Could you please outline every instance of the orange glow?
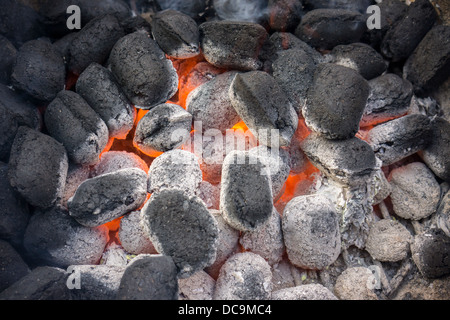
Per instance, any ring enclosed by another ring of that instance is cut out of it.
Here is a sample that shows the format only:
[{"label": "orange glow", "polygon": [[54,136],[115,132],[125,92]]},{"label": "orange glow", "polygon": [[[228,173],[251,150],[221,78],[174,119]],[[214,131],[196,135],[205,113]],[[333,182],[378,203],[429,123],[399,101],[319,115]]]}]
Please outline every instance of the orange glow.
[{"label": "orange glow", "polygon": [[135,125],[137,125],[142,118],[147,114],[149,110],[139,109],[138,108],[137,113],[135,120]]},{"label": "orange glow", "polygon": [[236,130],[241,129],[245,132],[249,129],[248,128],[244,122],[245,121],[240,121],[240,122],[233,126],[232,129],[232,130]]},{"label": "orange glow", "polygon": [[107,144],[101,153],[99,157],[101,160],[102,155],[110,150],[113,144],[114,144],[115,138],[109,138],[109,140]]},{"label": "orange glow", "polygon": [[109,230],[110,232],[118,230],[120,226],[120,222],[122,218],[123,217],[120,217],[116,219],[109,222],[103,225],[106,226]]}]

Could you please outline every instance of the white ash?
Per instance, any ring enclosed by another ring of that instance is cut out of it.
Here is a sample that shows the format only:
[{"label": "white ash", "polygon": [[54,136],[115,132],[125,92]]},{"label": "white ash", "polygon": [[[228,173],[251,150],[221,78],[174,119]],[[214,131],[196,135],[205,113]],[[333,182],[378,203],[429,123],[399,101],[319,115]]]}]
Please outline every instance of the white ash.
[{"label": "white ash", "polygon": [[379,300],[374,290],[376,285],[376,279],[372,272],[369,268],[361,267],[352,267],[347,269],[337,278],[336,283],[334,288],[334,292],[337,297],[342,300]]},{"label": "white ash", "polygon": [[114,242],[111,242],[111,243],[107,245],[101,259],[100,264],[101,265],[113,266],[124,267],[127,265],[128,261],[127,254],[122,246]]},{"label": "white ash", "polygon": [[179,300],[212,300],[214,292],[215,286],[215,280],[209,275],[204,271],[202,270],[197,272],[188,278],[178,280],[179,292]]}]

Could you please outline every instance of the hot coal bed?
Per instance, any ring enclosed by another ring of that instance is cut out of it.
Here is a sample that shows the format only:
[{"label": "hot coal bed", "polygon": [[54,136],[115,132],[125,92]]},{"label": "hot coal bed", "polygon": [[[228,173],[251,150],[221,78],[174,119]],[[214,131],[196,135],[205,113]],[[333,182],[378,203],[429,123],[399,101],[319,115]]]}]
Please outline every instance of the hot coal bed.
[{"label": "hot coal bed", "polygon": [[0,4],[0,131],[0,299],[113,300],[343,300],[450,299],[450,8],[447,0],[384,1],[308,0],[229,1],[223,0],[159,1],[2,0]]}]

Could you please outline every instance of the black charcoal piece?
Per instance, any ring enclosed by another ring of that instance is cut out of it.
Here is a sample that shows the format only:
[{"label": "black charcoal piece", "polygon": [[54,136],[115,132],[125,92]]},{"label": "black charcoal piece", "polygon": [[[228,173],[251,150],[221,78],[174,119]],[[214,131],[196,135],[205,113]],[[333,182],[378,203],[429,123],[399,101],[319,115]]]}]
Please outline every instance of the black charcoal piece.
[{"label": "black charcoal piece", "polygon": [[331,52],[333,63],[340,65],[349,67],[359,72],[365,79],[370,80],[383,74],[387,69],[388,65],[384,60],[381,54],[377,52],[374,48],[364,43],[352,43],[354,44],[336,46]]},{"label": "black charcoal piece", "polygon": [[198,187],[202,180],[202,172],[199,163],[199,159],[192,153],[187,151],[175,149],[164,153],[155,159],[152,163],[149,169],[148,188],[148,193],[156,193],[166,189],[178,189],[190,195],[194,195]]},{"label": "black charcoal piece", "polygon": [[203,131],[210,129],[216,129],[225,132],[226,130],[231,128],[240,121],[240,117],[235,110],[231,102],[229,95],[229,89],[234,78],[237,73],[233,71],[218,75],[213,79],[199,86],[190,93],[186,101],[187,110],[191,113],[194,121],[201,121]]},{"label": "black charcoal piece", "polygon": [[393,25],[387,32],[381,44],[381,51],[385,56],[393,61],[399,61],[409,57],[427,33],[433,26],[437,19],[437,14],[435,9],[429,0],[418,0],[411,3],[402,19]]},{"label": "black charcoal piece", "polygon": [[0,255],[2,258],[0,261],[0,292],[12,285],[30,272],[30,268],[24,261],[18,252],[6,241],[0,240]]},{"label": "black charcoal piece", "polygon": [[423,162],[414,162],[404,166],[396,168],[391,171],[388,179],[391,186],[391,192],[390,197],[395,214],[405,219],[418,220],[425,218],[436,212],[440,199],[440,186],[430,169]]},{"label": "black charcoal piece", "polygon": [[318,300],[322,301],[327,300],[338,300],[338,298],[328,289],[322,285],[317,283],[318,284],[307,284],[290,287],[285,288],[275,291],[273,291],[271,296],[272,300]]},{"label": "black charcoal piece", "polygon": [[253,71],[236,75],[231,85],[229,93],[232,104],[238,114],[259,142],[270,147],[288,146],[295,131],[298,125],[298,116],[294,108],[278,83],[271,75],[262,71]]},{"label": "black charcoal piece", "polygon": [[152,19],[152,34],[157,43],[166,54],[174,58],[181,59],[191,58],[198,55],[200,52],[200,37],[198,27],[196,22],[194,19],[187,15],[175,10],[168,9],[157,13]]},{"label": "black charcoal piece", "polygon": [[375,155],[369,144],[355,137],[347,140],[329,140],[313,132],[301,143],[301,147],[310,161],[321,171],[330,178],[336,181],[347,185],[351,185],[366,181],[369,176],[374,173],[378,165]]},{"label": "black charcoal piece", "polygon": [[115,45],[112,50],[109,58],[110,68],[118,82],[133,105],[143,109],[149,109],[154,106],[168,101],[176,92],[178,88],[178,76],[172,62],[166,58],[164,52],[160,49],[155,40],[151,39],[149,34],[143,31],[138,31],[127,35],[120,39]]},{"label": "black charcoal piece", "polygon": [[312,86],[314,78],[314,74],[317,66],[314,59],[307,51],[300,49],[290,49],[279,53],[278,52],[277,59],[272,63],[273,76],[279,84],[288,97],[296,112],[300,115],[302,108],[306,103],[308,90]]},{"label": "black charcoal piece", "polygon": [[225,220],[233,227],[242,231],[252,231],[259,227],[267,222],[271,215],[273,210],[273,199],[270,172],[266,165],[258,157],[250,155],[247,151],[231,151],[225,158],[223,163],[220,202],[220,209]]},{"label": "black charcoal piece", "polygon": [[78,79],[76,85],[76,91],[104,121],[108,128],[109,133],[109,137],[120,139],[125,139],[127,135],[133,126],[136,113],[135,109],[129,102],[127,98],[109,70],[97,63],[92,63],[85,69]]},{"label": "black charcoal piece", "polygon": [[137,168],[141,169],[147,173],[149,169],[147,163],[134,153],[123,151],[110,151],[103,153],[100,160],[95,166],[91,168],[90,177],[94,177],[122,169],[129,168]]},{"label": "black charcoal piece", "polygon": [[203,202],[196,196],[190,197],[181,191],[172,189],[173,190],[164,190],[156,194],[153,194],[142,210],[142,219],[145,229],[156,249],[160,253],[172,257],[177,269],[178,277],[182,278],[186,278],[201,270],[209,266],[215,261],[217,249],[219,232],[217,223],[215,219],[208,210]]},{"label": "black charcoal piece", "polygon": [[370,145],[378,158],[383,161],[383,166],[392,164],[417,152],[425,148],[429,145],[432,135],[432,129],[430,119],[426,116],[418,114],[410,114],[397,119],[386,122],[375,127],[369,131],[367,141]]},{"label": "black charcoal piece", "polygon": [[258,57],[260,51],[265,41],[268,37],[266,30],[259,24],[247,22],[227,21],[213,21],[204,23],[199,26],[200,34],[200,43],[202,52],[209,63],[217,67],[222,68],[246,71],[262,69],[262,63]]},{"label": "black charcoal piece", "polygon": [[65,270],[58,268],[46,266],[35,267],[28,275],[23,277],[8,288],[0,293],[0,300],[26,300],[30,301],[41,300],[47,300],[51,301],[56,300],[71,300],[71,292],[67,285],[67,282],[69,274]]},{"label": "black charcoal piece", "polygon": [[45,112],[44,117],[45,124],[50,135],[63,144],[67,151],[69,157],[74,163],[85,165],[92,165],[98,162],[100,154],[104,149],[108,143],[109,135],[108,129],[105,123],[100,117],[79,94],[67,90],[60,92],[57,96],[48,106]]},{"label": "black charcoal piece", "polygon": [[37,207],[46,208],[52,206],[63,194],[68,168],[68,157],[65,148],[53,138],[47,135],[24,126],[20,126],[17,132],[11,151],[8,174],[10,185],[30,204]]},{"label": "black charcoal piece", "polygon": [[318,49],[329,50],[333,49],[335,46],[340,45],[348,44],[359,41],[367,27],[364,15],[357,12],[341,9],[315,9],[305,14],[295,32],[295,35],[313,47]]},{"label": "black charcoal piece", "polygon": [[272,30],[279,31],[284,31],[282,32],[293,30],[297,27],[301,20],[303,13],[303,8],[301,0],[269,0],[268,5],[268,12],[270,16],[269,20],[269,24]]},{"label": "black charcoal piece", "polygon": [[27,256],[35,263],[57,267],[66,268],[71,265],[88,264],[96,264],[99,262],[105,247],[109,239],[108,234],[108,230],[106,227],[92,228],[88,228],[81,225],[70,216],[68,211],[64,207],[55,206],[48,210],[37,211],[31,218],[24,236],[24,246]]},{"label": "black charcoal piece", "polygon": [[404,115],[408,112],[413,94],[413,88],[410,82],[392,73],[387,73],[369,81],[370,92],[360,125],[365,126],[375,125]]},{"label": "black charcoal piece", "polygon": [[192,115],[181,106],[169,103],[165,103],[154,107],[147,112],[137,125],[133,141],[133,144],[140,149],[144,153],[150,156],[156,156],[162,152],[170,151],[179,147],[189,138],[192,124]]},{"label": "black charcoal piece", "polygon": [[344,9],[348,10],[357,11],[361,13],[366,13],[367,8],[372,4],[373,4],[373,0],[362,0],[358,1],[346,0],[303,0],[304,5],[308,8],[311,9],[329,8],[332,9]]},{"label": "black charcoal piece", "polygon": [[413,85],[416,93],[420,94],[435,89],[449,77],[450,71],[450,25],[437,25],[430,30],[416,48],[405,64],[403,72],[406,79],[410,81]]},{"label": "black charcoal piece", "polygon": [[10,84],[10,77],[12,72],[12,68],[15,61],[16,60],[17,50],[13,44],[6,38],[0,34],[0,56],[2,56],[0,63],[0,83],[6,84]]},{"label": "black charcoal piece", "polygon": [[31,40],[20,47],[13,69],[11,80],[13,87],[20,91],[25,93],[31,98],[43,103],[47,103],[54,99],[59,92],[64,89],[66,72],[63,58],[56,50],[49,41],[43,40]]},{"label": "black charcoal piece", "polygon": [[238,253],[229,258],[222,267],[216,283],[216,287],[213,298],[215,300],[269,300],[272,290],[272,273],[269,264],[260,256],[254,253],[247,252]]},{"label": "black charcoal piece", "polygon": [[68,69],[75,74],[81,74],[92,62],[96,62],[102,64],[106,61],[114,45],[120,38],[124,36],[124,31],[117,18],[113,15],[105,15],[92,20],[85,26],[81,30],[73,40],[70,47],[70,60],[68,65]]},{"label": "black charcoal piece", "polygon": [[413,261],[416,265],[423,276],[427,278],[437,278],[450,274],[450,238],[442,231],[438,229],[432,229],[425,233],[416,235],[413,243],[411,247]]},{"label": "black charcoal piece", "polygon": [[57,52],[61,55],[67,67],[67,65],[70,59],[70,47],[74,39],[78,36],[76,32],[72,32],[68,34],[59,39],[54,42],[53,41],[53,46]]},{"label": "black charcoal piece", "polygon": [[430,144],[424,149],[421,155],[424,161],[433,172],[435,175],[444,180],[450,182],[450,123],[443,118],[437,117],[432,123],[432,128],[433,132],[430,140]]},{"label": "black charcoal piece", "polygon": [[178,300],[178,294],[177,270],[172,258],[164,255],[151,255],[143,254],[133,259],[130,264],[126,268],[121,280],[115,300]]},{"label": "black charcoal piece", "polygon": [[12,145],[17,131],[19,126],[18,122],[15,116],[4,106],[3,102],[0,101],[0,119],[2,119],[0,126],[0,161],[8,161]]},{"label": "black charcoal piece", "polygon": [[312,195],[310,196],[300,196],[293,199],[286,205],[282,217],[282,225],[283,235],[288,257],[292,264],[302,268],[322,270],[336,261],[341,251],[341,237],[339,227],[339,223],[340,219],[331,201],[325,197],[320,195]]},{"label": "black charcoal piece", "polygon": [[329,63],[318,65],[314,75],[314,81],[308,92],[308,101],[304,106],[302,111],[306,124],[311,130],[320,134],[329,139],[348,139],[354,137],[359,129],[359,125],[363,115],[370,89],[366,80],[356,71],[350,68]]},{"label": "black charcoal piece", "polygon": [[81,224],[88,227],[96,227],[111,221],[139,208],[144,204],[147,196],[147,175],[143,170],[136,168],[126,168],[108,173],[86,180],[80,185],[72,198],[68,202],[68,208],[71,216]]},{"label": "black charcoal piece", "polygon": [[120,221],[120,225],[118,233],[122,246],[126,252],[133,254],[156,254],[157,252],[149,238],[148,234],[147,234],[141,221],[141,211],[133,211],[123,217]]}]

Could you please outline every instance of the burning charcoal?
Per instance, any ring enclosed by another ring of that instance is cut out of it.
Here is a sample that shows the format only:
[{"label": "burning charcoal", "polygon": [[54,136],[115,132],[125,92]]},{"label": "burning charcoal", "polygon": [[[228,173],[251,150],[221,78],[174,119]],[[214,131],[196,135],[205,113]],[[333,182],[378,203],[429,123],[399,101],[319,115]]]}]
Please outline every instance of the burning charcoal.
[{"label": "burning charcoal", "polygon": [[258,55],[265,41],[268,37],[266,30],[259,24],[247,22],[229,21],[213,21],[204,23],[199,26],[200,34],[200,46],[206,60],[211,64],[220,68],[240,70],[244,71],[257,70],[262,68],[262,62],[259,60]]},{"label": "burning charcoal", "polygon": [[120,38],[124,36],[124,32],[117,18],[113,15],[107,15],[93,19],[85,26],[81,30],[74,39],[70,47],[70,55],[71,55],[68,67],[70,71],[76,74],[81,74],[90,64],[94,62],[102,64],[106,61],[114,45]]},{"label": "burning charcoal", "polygon": [[54,42],[53,41],[53,46],[58,53],[62,56],[66,65],[67,65],[70,60],[70,47],[73,41],[77,36],[77,32],[72,32],[68,34],[59,39]]},{"label": "burning charcoal", "polygon": [[190,93],[186,101],[187,110],[191,113],[194,121],[201,121],[202,127],[203,130],[214,129],[224,132],[238,123],[241,119],[234,109],[229,96],[229,89],[234,78],[237,72],[232,71],[218,75],[213,79],[199,86]]},{"label": "burning charcoal", "polygon": [[133,128],[136,112],[133,106],[131,106],[128,100],[115,80],[111,72],[107,69],[96,63],[92,63],[85,69],[78,79],[76,85],[76,92],[85,99],[92,109],[98,113],[107,126],[109,131],[109,137],[121,139],[125,139],[130,130]]},{"label": "burning charcoal", "polygon": [[348,139],[354,137],[359,129],[359,124],[362,118],[367,100],[370,90],[368,83],[358,72],[350,68],[329,63],[325,63],[318,66],[314,75],[314,81],[308,93],[308,101],[304,106],[302,112],[308,127],[315,132],[317,132],[329,139]]},{"label": "burning charcoal", "polygon": [[109,58],[110,68],[130,101],[134,106],[144,109],[148,109],[159,104],[164,103],[168,100],[176,93],[178,85],[178,77],[174,68],[170,60],[166,59],[164,52],[160,49],[155,41],[151,39],[149,34],[143,31],[138,31],[131,34],[126,35],[118,41],[112,50]]},{"label": "burning charcoal", "polygon": [[297,128],[298,122],[298,117],[294,108],[281,88],[273,77],[266,73],[261,71],[254,71],[236,75],[231,85],[229,94],[233,106],[241,118],[261,144],[274,147],[289,146],[292,137]]},{"label": "burning charcoal", "polygon": [[204,203],[197,197],[189,197],[179,190],[171,189],[173,190],[164,190],[152,196],[142,210],[144,227],[158,252],[173,258],[175,264],[180,278],[186,278],[212,264],[216,257],[218,235],[219,235],[217,222],[209,212]]},{"label": "burning charcoal", "polygon": [[116,298],[118,300],[178,300],[178,294],[177,269],[171,257],[162,255],[148,255],[140,255],[132,260],[125,270],[122,278],[120,284]]},{"label": "burning charcoal", "polygon": [[313,58],[306,51],[299,49],[291,49],[278,53],[278,58],[272,63],[273,72],[273,76],[287,95],[295,110],[300,116],[303,105],[305,105],[307,98],[307,92],[312,85],[316,68],[316,64]]},{"label": "burning charcoal", "polygon": [[215,286],[215,280],[204,271],[202,270],[187,278],[178,280],[180,297],[179,300],[212,300],[213,295]]},{"label": "burning charcoal", "polygon": [[360,124],[362,126],[367,126],[374,125],[387,120],[405,115],[408,112],[413,94],[413,88],[410,82],[401,78],[393,73],[387,73],[369,81],[370,92],[365,109],[363,117]]},{"label": "burning charcoal", "polygon": [[78,188],[75,194],[68,202],[68,208],[71,216],[73,217],[81,224],[88,227],[95,227],[111,221],[141,207],[146,199],[147,174],[143,170],[136,168],[128,168],[101,175],[84,181]]},{"label": "burning charcoal", "polygon": [[357,11],[361,13],[366,13],[367,7],[371,5],[373,1],[371,0],[354,1],[348,0],[303,0],[304,4],[307,8],[314,9],[326,8],[337,9],[344,9],[348,10]]},{"label": "burning charcoal", "polygon": [[219,209],[220,201],[220,185],[214,185],[206,181],[202,181],[199,186],[197,192],[196,190],[196,195],[204,202],[208,209],[214,209],[218,210]]},{"label": "burning charcoal", "polygon": [[319,49],[330,50],[339,45],[349,44],[360,40],[366,28],[366,22],[364,16],[358,12],[341,9],[315,9],[305,14],[295,32],[295,35],[313,47]]},{"label": "burning charcoal", "polygon": [[161,48],[168,56],[179,59],[184,59],[191,58],[198,55],[200,53],[199,46],[200,37],[197,24],[191,17],[178,11],[169,9],[156,13],[152,19],[152,35]]},{"label": "burning charcoal", "polygon": [[0,36],[0,56],[2,56],[2,60],[0,62],[0,83],[9,84],[13,65],[15,61],[17,53],[17,49],[15,47],[8,39],[1,35]]},{"label": "burning charcoal", "polygon": [[272,194],[275,198],[279,196],[288,177],[290,172],[290,158],[289,153],[287,150],[280,148],[270,148],[262,145],[257,147],[256,147],[249,150],[249,154],[257,157],[266,165],[269,170],[271,180],[272,190]]},{"label": "burning charcoal", "polygon": [[240,243],[245,250],[246,251],[250,251],[259,255],[265,259],[271,266],[281,261],[285,247],[284,247],[280,215],[276,209],[274,208],[271,216],[265,225],[261,226],[254,231],[247,232],[243,232],[240,238]]},{"label": "burning charcoal", "polygon": [[424,149],[422,153],[422,157],[427,166],[432,170],[435,175],[442,179],[450,182],[450,123],[442,118],[436,118],[433,122],[433,133],[432,138],[429,145]]},{"label": "burning charcoal", "polygon": [[0,118],[2,119],[2,123],[0,125],[0,160],[7,161],[9,157],[12,145],[19,126],[18,122],[14,115],[5,107],[1,101],[0,103]]},{"label": "burning charcoal", "polygon": [[51,137],[27,127],[21,126],[18,130],[11,151],[8,174],[10,184],[28,203],[34,206],[44,208],[52,206],[58,198],[62,197],[63,192],[68,169],[68,159],[66,151],[63,146]]},{"label": "burning charcoal", "polygon": [[2,258],[0,261],[0,292],[1,292],[31,272],[28,266],[23,260],[19,253],[6,241],[0,240],[0,255]]},{"label": "burning charcoal", "polygon": [[121,267],[101,265],[77,265],[72,268],[72,274],[79,275],[81,280],[80,289],[74,290],[72,292],[72,300],[115,300],[121,280],[125,270],[125,268]]},{"label": "burning charcoal", "polygon": [[427,0],[421,0],[417,1],[414,1],[408,8],[403,18],[400,20],[388,30],[381,44],[381,52],[387,57],[393,61],[399,61],[408,58],[413,52],[417,46],[432,27],[436,21],[437,17],[437,14],[432,4]]},{"label": "burning charcoal", "polygon": [[156,254],[157,252],[144,229],[141,220],[141,215],[140,211],[135,211],[125,216],[120,220],[119,236],[122,245],[125,250],[130,253],[138,255],[141,254]]},{"label": "burning charcoal", "polygon": [[231,151],[225,158],[223,163],[221,189],[220,202],[220,206],[224,219],[233,227],[241,231],[252,231],[264,224],[269,220],[273,210],[271,178],[269,170],[264,162],[257,157],[245,151]]},{"label": "burning charcoal", "polygon": [[297,27],[301,20],[303,14],[302,1],[300,0],[269,0],[268,5],[268,9],[270,17],[269,22],[270,26],[272,30],[281,31],[286,31],[293,30]]},{"label": "burning charcoal", "polygon": [[450,238],[446,236],[444,232],[438,229],[431,229],[430,231],[423,234],[416,235],[413,243],[411,247],[412,255],[413,260],[423,276],[427,278],[436,278],[441,277],[450,273]]},{"label": "burning charcoal", "polygon": [[432,129],[430,119],[424,115],[416,114],[411,114],[397,119],[386,122],[375,127],[369,131],[367,140],[378,158],[383,161],[383,166],[390,165],[419,151],[425,148],[429,145],[432,134]]},{"label": "burning charcoal", "polygon": [[189,138],[192,124],[192,115],[180,106],[173,104],[167,103],[156,106],[149,110],[139,122],[137,126],[133,142],[134,145],[147,155],[156,157],[162,152],[170,151],[179,147]]},{"label": "burning charcoal", "polygon": [[30,217],[30,211],[28,205],[24,200],[11,186],[8,179],[8,165],[0,162],[0,203],[2,203],[0,210],[0,238],[8,241],[15,246],[21,245],[24,233]]},{"label": "burning charcoal", "polygon": [[33,40],[26,43],[19,49],[11,77],[13,87],[25,93],[30,97],[40,102],[47,103],[54,99],[59,92],[64,89],[66,72],[63,58],[56,50],[49,41],[43,40]]},{"label": "burning charcoal", "polygon": [[283,234],[288,256],[291,263],[297,266],[308,269],[323,269],[335,262],[340,253],[341,247],[341,237],[339,227],[339,218],[334,207],[329,199],[318,195],[312,195],[310,196],[299,196],[290,201],[285,208],[282,218],[282,226]]},{"label": "burning charcoal", "polygon": [[29,274],[23,277],[8,288],[0,293],[0,300],[27,300],[31,301],[38,300],[71,300],[71,293],[66,283],[68,278],[68,275],[65,270],[57,268],[45,266],[34,268]]},{"label": "burning charcoal", "polygon": [[198,163],[198,158],[193,154],[187,151],[179,150],[173,150],[164,153],[155,159],[152,163],[149,170],[148,187],[148,193],[154,193],[159,192],[165,189],[178,189],[190,195],[194,195],[198,187],[202,180],[202,172]]},{"label": "burning charcoal", "polygon": [[439,206],[437,211],[436,212],[436,223],[437,227],[443,231],[449,238],[450,236],[450,191],[447,191],[447,192],[442,198]]},{"label": "burning charcoal", "polygon": [[272,292],[272,299],[275,300],[338,300],[338,298],[327,288],[320,284],[307,284],[279,290]]},{"label": "burning charcoal", "polygon": [[334,294],[341,300],[378,300],[378,298],[374,291],[377,280],[371,270],[365,267],[352,267],[347,269],[338,276],[336,282],[334,289]]},{"label": "burning charcoal", "polygon": [[406,258],[410,250],[410,244],[412,241],[412,237],[410,233],[400,222],[387,219],[383,219],[376,222],[371,225],[366,245],[366,250],[369,252],[373,259],[380,261],[388,261],[393,262],[400,261]]},{"label": "burning charcoal", "polygon": [[69,162],[68,172],[67,175],[65,185],[64,193],[62,198],[61,203],[64,207],[67,207],[67,203],[69,199],[73,196],[80,184],[82,183],[90,177],[90,170],[89,166],[83,166],[79,165]]},{"label": "burning charcoal", "polygon": [[260,256],[254,253],[248,252],[242,253],[238,253],[229,258],[221,268],[220,273],[216,282],[216,286],[213,298],[215,300],[269,300],[272,289],[272,274],[269,264]]},{"label": "burning charcoal", "polygon": [[354,44],[336,46],[331,52],[333,59],[333,63],[351,68],[359,72],[365,79],[370,80],[381,75],[386,71],[388,66],[381,55],[372,47],[364,43],[352,43]]},{"label": "burning charcoal", "polygon": [[425,218],[436,212],[440,197],[440,187],[433,174],[426,165],[420,162],[415,162],[392,170],[389,177],[389,181],[392,189],[390,197],[393,205],[394,212],[399,216],[405,219],[418,220]]},{"label": "burning charcoal", "polygon": [[375,154],[367,143],[357,138],[345,140],[329,140],[317,134],[313,133],[301,143],[302,149],[310,161],[327,176],[336,181],[345,184],[357,184],[362,181],[364,182],[376,169],[377,165]]},{"label": "burning charcoal", "polygon": [[55,206],[48,210],[36,212],[31,218],[24,236],[24,246],[29,256],[38,263],[57,267],[66,268],[71,265],[94,264],[98,263],[102,255],[104,249],[108,241],[108,229],[102,226],[97,228],[88,228],[80,225],[70,216],[68,211],[64,207]]},{"label": "burning charcoal", "polygon": [[168,0],[156,0],[156,1],[162,10],[171,9],[176,10],[188,15],[193,18],[197,17],[199,15],[205,11],[206,7],[206,1],[204,0],[179,1]]},{"label": "burning charcoal", "polygon": [[217,251],[216,258],[213,264],[205,268],[204,270],[215,279],[218,277],[220,269],[227,259],[231,256],[239,251],[239,242],[240,232],[229,225],[224,219],[220,211],[218,210],[210,210],[218,225],[219,234],[218,238]]},{"label": "burning charcoal", "polygon": [[148,172],[149,169],[147,163],[138,156],[136,154],[124,151],[109,151],[103,154],[99,162],[92,168],[91,172],[90,177],[94,177],[122,169],[129,168],[137,168],[142,170]]},{"label": "burning charcoal", "polygon": [[308,159],[303,151],[300,146],[301,145],[301,141],[294,136],[294,137],[288,149],[290,162],[290,172],[296,174],[300,173],[305,170],[308,163]]},{"label": "burning charcoal", "polygon": [[73,162],[83,165],[92,165],[98,162],[100,154],[107,145],[109,136],[108,129],[105,123],[80,95],[71,91],[65,90],[60,92],[57,96],[48,106],[45,112],[44,119],[47,128],[50,135],[63,144],[67,151],[69,157]]},{"label": "burning charcoal", "polygon": [[450,26],[446,25],[437,25],[429,31],[409,58],[405,64],[403,73],[405,78],[412,82],[414,86],[415,92],[421,93],[434,89],[448,78],[450,71]]}]

